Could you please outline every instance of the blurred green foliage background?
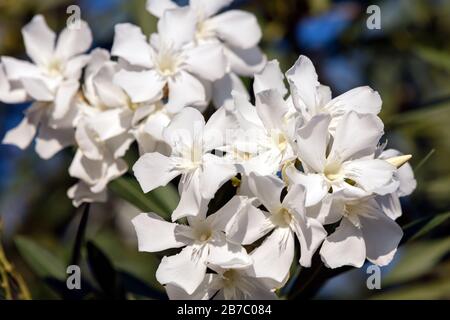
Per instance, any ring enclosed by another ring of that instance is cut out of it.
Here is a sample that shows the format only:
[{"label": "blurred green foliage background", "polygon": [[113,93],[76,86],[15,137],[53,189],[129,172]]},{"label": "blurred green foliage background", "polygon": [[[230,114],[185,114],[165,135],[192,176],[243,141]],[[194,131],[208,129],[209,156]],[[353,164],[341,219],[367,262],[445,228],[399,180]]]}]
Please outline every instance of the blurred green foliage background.
[{"label": "blurred green foliage background", "polygon": [[[360,85],[369,85],[380,93],[383,100],[382,115],[389,146],[413,155],[412,163],[419,186],[412,196],[402,200],[404,214],[398,221],[405,229],[405,241],[393,263],[382,270],[382,290],[367,290],[365,269],[322,272],[309,285],[301,281],[311,273],[303,269],[293,282],[297,298],[450,299],[450,223],[450,41],[450,1],[401,0],[380,1],[282,0],[236,0],[231,7],[248,10],[257,15],[264,34],[261,46],[270,59],[278,59],[286,71],[301,53],[309,56],[316,66],[321,82],[331,87],[335,95]],[[0,213],[3,224],[1,233],[4,251],[0,250],[0,297],[8,298],[58,299],[63,298],[131,298],[165,298],[164,290],[155,281],[155,270],[163,254],[138,254],[135,236],[130,220],[142,210],[154,210],[167,215],[176,203],[177,195],[173,187],[157,190],[148,196],[142,196],[136,184],[127,177],[111,185],[111,200],[106,204],[93,204],[85,232],[88,243],[82,247],[80,262],[83,273],[83,290],[74,292],[65,289],[66,268],[74,258],[73,253],[83,209],[73,209],[65,191],[75,182],[66,173],[74,151],[68,150],[49,161],[40,160],[31,149],[24,152],[9,146],[0,146]],[[89,22],[95,37],[95,45],[110,49],[115,23],[128,21],[140,25],[148,35],[155,30],[156,21],[145,9],[145,0],[39,0],[0,0],[0,55],[25,56],[20,30],[36,13],[44,14],[50,26],[59,31],[65,26],[67,5],[76,4],[81,7],[82,18]],[[26,105],[12,106],[0,105],[0,137],[19,122]],[[381,30],[368,30],[366,7],[375,3],[381,7]],[[118,192],[136,204],[139,209],[114,195]],[[251,79],[245,82],[251,89]]]}]

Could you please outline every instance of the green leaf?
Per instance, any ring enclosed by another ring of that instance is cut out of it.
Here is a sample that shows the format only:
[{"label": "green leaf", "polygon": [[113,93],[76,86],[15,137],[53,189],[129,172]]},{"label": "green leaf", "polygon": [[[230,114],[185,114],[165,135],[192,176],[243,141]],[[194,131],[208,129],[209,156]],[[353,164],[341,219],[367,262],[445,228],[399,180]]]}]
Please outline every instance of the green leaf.
[{"label": "green leaf", "polygon": [[420,124],[424,126],[428,126],[430,122],[444,119],[448,118],[450,107],[450,103],[447,101],[433,101],[433,102],[422,105],[421,108],[412,110],[412,111],[404,112],[400,115],[402,116],[392,117],[385,120],[385,125],[389,127],[390,126],[403,126],[410,125],[413,123],[416,125]]},{"label": "green leaf", "polygon": [[178,204],[180,199],[179,194],[175,187],[169,183],[167,186],[157,188],[149,193],[149,197],[150,197],[164,210],[166,214],[170,215],[174,211]]},{"label": "green leaf", "polygon": [[429,47],[421,46],[417,46],[414,51],[417,55],[428,63],[438,68],[439,69],[445,69],[450,72],[450,55],[446,52],[441,50],[437,50]]},{"label": "green leaf", "polygon": [[425,235],[434,229],[439,226],[450,218],[450,211],[446,213],[440,214],[434,217],[419,230],[410,240],[410,241],[415,240]]},{"label": "green leaf", "polygon": [[384,300],[433,300],[447,298],[450,294],[450,280],[446,279],[440,279],[440,280],[427,283],[423,283],[405,286],[400,289],[392,290],[379,294],[373,296],[369,299]]},{"label": "green leaf", "polygon": [[121,299],[125,297],[125,292],[124,290],[118,274],[107,256],[92,242],[88,242],[86,246],[88,255],[88,260],[89,266],[98,284],[102,290],[106,297],[111,298]]},{"label": "green leaf", "polygon": [[412,280],[425,274],[438,263],[440,259],[450,251],[450,237],[446,237],[448,238],[420,242],[410,243],[404,246],[400,254],[400,261],[395,265],[393,270],[383,279],[383,286],[388,286]]},{"label": "green leaf", "polygon": [[167,185],[167,186],[158,188],[147,194],[144,194],[139,185],[138,182],[131,178],[123,177],[117,179],[110,183],[109,187],[113,192],[125,200],[129,202],[144,212],[154,212],[168,218],[180,200],[178,194],[173,185]]},{"label": "green leaf", "polygon": [[22,236],[16,236],[15,243],[20,253],[23,258],[27,263],[32,270],[41,277],[52,277],[61,281],[66,279],[66,265],[50,252],[44,248],[39,245],[34,241]]}]

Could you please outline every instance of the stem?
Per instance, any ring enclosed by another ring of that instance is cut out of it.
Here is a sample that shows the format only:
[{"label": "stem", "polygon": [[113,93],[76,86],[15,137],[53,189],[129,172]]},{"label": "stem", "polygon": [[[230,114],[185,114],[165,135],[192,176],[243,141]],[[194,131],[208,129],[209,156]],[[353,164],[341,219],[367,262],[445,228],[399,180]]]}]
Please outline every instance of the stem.
[{"label": "stem", "polygon": [[[25,300],[31,300],[31,295],[29,290],[25,282],[20,274],[14,269],[12,264],[8,260],[4,251],[3,247],[0,242],[0,279],[1,281],[0,286],[4,289],[5,293],[5,298],[9,300],[13,300],[14,296],[13,290],[10,281],[18,286],[18,297]],[[0,238],[2,233],[2,222],[0,219]]]},{"label": "stem", "polygon": [[435,149],[432,149],[416,166],[414,169],[414,172],[417,173],[417,172],[429,159],[435,152]]},{"label": "stem", "polygon": [[80,259],[81,254],[81,250],[84,240],[87,225],[89,214],[90,208],[90,204],[87,202],[84,206],[83,212],[78,229],[73,250],[70,264],[73,265],[78,265],[78,263]]}]

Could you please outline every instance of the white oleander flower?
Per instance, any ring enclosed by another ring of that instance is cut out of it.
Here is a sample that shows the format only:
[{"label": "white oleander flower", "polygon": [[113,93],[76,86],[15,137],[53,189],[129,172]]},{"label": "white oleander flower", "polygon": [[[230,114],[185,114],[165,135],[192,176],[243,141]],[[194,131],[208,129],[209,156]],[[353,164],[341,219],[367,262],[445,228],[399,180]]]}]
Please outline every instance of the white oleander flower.
[{"label": "white oleander flower", "polygon": [[234,216],[242,214],[249,206],[248,199],[241,197],[234,197],[223,207],[213,214],[206,217],[207,203],[203,201],[201,211],[196,217],[187,217],[188,225],[167,222],[157,215],[152,213],[148,214],[143,213],[136,217],[132,221],[138,237],[139,251],[156,252],[172,248],[183,248],[180,253],[162,259],[156,274],[157,280],[164,285],[168,284],[176,286],[182,289],[189,295],[194,293],[204,280],[208,264],[216,265],[225,268],[244,268],[252,264],[252,260],[243,247],[238,243],[230,241],[227,235],[231,225],[230,221],[235,221]]},{"label": "white oleander flower", "polygon": [[297,238],[300,244],[300,255],[299,262],[302,266],[309,267],[313,255],[327,235],[326,231],[318,221],[306,215],[305,202],[305,190],[303,186],[297,185],[291,188],[282,201],[282,192],[285,186],[281,180],[274,176],[261,176],[251,173],[249,182],[250,188],[260,203],[264,206],[264,210],[254,208],[237,218],[236,226],[230,238],[245,244],[250,244],[270,233],[260,246],[250,253],[254,263],[249,273],[255,277],[272,279],[281,285],[289,277],[289,270],[294,259],[294,239]]},{"label": "white oleander flower", "polygon": [[[330,88],[319,83],[317,74],[311,60],[305,56],[300,56],[292,68],[286,74],[290,87],[292,103],[301,115],[305,122],[309,121],[314,116],[320,114],[328,114],[332,117],[329,127],[329,131],[333,134],[342,117],[348,112],[353,111],[363,114],[372,114],[377,115],[381,109],[382,101],[378,93],[368,86],[358,87],[351,90],[332,99]],[[266,77],[269,79],[279,79],[278,72],[275,70],[272,78],[270,74]],[[277,80],[279,88],[284,85]]]},{"label": "white oleander flower", "polygon": [[257,278],[249,274],[249,267],[245,268],[231,268],[225,269],[217,266],[209,265],[207,267],[217,273],[207,273],[203,281],[193,293],[189,295],[182,289],[174,285],[169,284],[165,286],[168,295],[171,300],[208,300],[212,299],[217,300],[276,300],[277,296],[274,291],[278,285],[270,279]]},{"label": "white oleander flower", "polygon": [[202,82],[211,82],[222,78],[226,71],[226,60],[222,48],[218,43],[210,42],[199,45],[194,45],[195,36],[196,18],[188,8],[178,8],[165,11],[158,23],[158,34],[153,34],[149,44],[139,27],[129,24],[122,24],[116,25],[114,42],[111,54],[124,59],[132,65],[141,69],[132,71],[122,70],[115,77],[115,82],[127,92],[133,103],[158,100],[162,98],[168,98],[165,108],[172,113],[177,113],[183,108],[190,105],[205,105],[207,101],[205,87]]},{"label": "white oleander flower", "polygon": [[181,199],[172,216],[173,221],[185,216],[194,216],[198,214],[202,199],[212,199],[217,189],[236,174],[236,169],[233,163],[226,158],[214,155],[210,151],[223,146],[225,142],[227,129],[236,128],[236,121],[233,115],[225,107],[216,111],[206,124],[202,114],[198,110],[191,108],[185,108],[173,118],[169,125],[164,130],[165,141],[170,146],[171,150],[169,157],[158,152],[144,154],[135,164],[133,168],[134,173],[144,192],[148,192],[158,187],[165,185],[181,174],[179,188]]},{"label": "white oleander flower", "polygon": [[[108,51],[101,49],[95,49],[91,55],[92,59],[86,68],[82,96],[78,103],[80,113],[78,117],[75,138],[77,143],[78,151],[69,173],[79,178],[89,176],[88,180],[83,180],[81,192],[75,189],[69,191],[70,197],[75,197],[74,204],[79,205],[82,201],[91,202],[98,199],[105,199],[104,194],[107,183],[126,172],[127,167],[122,159],[132,143],[137,140],[142,150],[154,151],[156,142],[163,139],[162,134],[163,128],[169,123],[170,118],[164,110],[161,101],[152,102],[132,103],[127,94],[119,87],[113,83],[114,75],[122,69],[120,63],[111,61]],[[95,168],[100,171],[95,173]],[[88,194],[88,189],[92,194]]]},{"label": "white oleander flower", "polygon": [[[220,13],[220,10],[231,4],[234,0],[191,0],[188,8],[192,11],[196,19],[195,32],[195,39],[198,44],[213,42],[219,42],[223,48],[231,71],[239,75],[253,76],[254,73],[259,72],[266,62],[266,58],[258,47],[258,44],[262,36],[261,29],[254,14],[240,10],[230,10]],[[152,14],[162,19],[165,12],[172,9],[179,8],[173,1],[167,0],[147,0],[147,10]]]},{"label": "white oleander flower", "polygon": [[392,192],[398,187],[398,183],[392,178],[397,168],[387,161],[374,158],[378,143],[383,133],[383,124],[379,118],[372,114],[360,114],[352,111],[345,114],[337,126],[335,134],[331,137],[328,130],[331,120],[331,116],[327,114],[320,114],[315,116],[301,128],[297,130],[297,152],[304,172],[299,171],[292,165],[286,168],[285,172],[290,184],[303,184],[307,191],[306,206],[312,206],[318,203],[330,192],[343,192],[347,198],[357,198],[373,194],[385,195]]},{"label": "white oleander flower", "polygon": [[26,111],[24,120],[15,128],[8,132],[3,141],[6,144],[13,144],[23,149],[29,145],[37,132],[36,151],[42,158],[47,159],[51,157],[63,148],[73,143],[73,126],[78,111],[74,107],[74,100],[79,88],[78,80],[83,68],[90,59],[89,55],[84,54],[92,44],[92,34],[87,24],[82,20],[79,29],[71,29],[67,28],[62,31],[56,43],[56,34],[49,29],[42,15],[37,15],[22,30],[26,51],[33,63],[16,59],[11,57],[2,57],[2,63],[9,81],[21,84],[29,97],[36,102]]},{"label": "white oleander flower", "polygon": [[[284,99],[281,93],[276,89],[269,89],[257,93],[255,107],[250,103],[247,97],[237,92],[233,92],[233,106],[232,110],[239,122],[240,129],[235,140],[226,150],[241,166],[246,175],[252,172],[256,172],[261,175],[270,174],[274,174],[281,169],[284,163],[294,157],[295,133],[297,125],[297,119],[294,111]],[[259,75],[255,75],[255,80],[258,76]]]},{"label": "white oleander flower", "polygon": [[321,257],[326,266],[330,268],[335,268],[347,265],[358,267],[362,267],[366,259],[375,264],[381,266],[388,265],[393,258],[403,234],[401,227],[384,213],[382,209],[374,198],[370,196],[356,200],[347,200],[337,197],[332,201],[336,202],[333,209],[341,214],[342,219],[335,231],[326,238],[322,245],[320,252]]}]

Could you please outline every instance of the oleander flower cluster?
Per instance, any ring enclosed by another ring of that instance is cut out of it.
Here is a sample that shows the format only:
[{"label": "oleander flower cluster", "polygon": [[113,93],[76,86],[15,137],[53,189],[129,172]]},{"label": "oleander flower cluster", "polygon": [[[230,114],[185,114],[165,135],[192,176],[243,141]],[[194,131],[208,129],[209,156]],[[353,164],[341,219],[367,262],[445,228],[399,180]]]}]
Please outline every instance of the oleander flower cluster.
[{"label": "oleander flower cluster", "polygon": [[[147,9],[158,18],[157,32],[146,37],[138,26],[126,23],[116,25],[112,51],[97,48],[89,52],[93,35],[84,21],[78,29],[65,28],[57,39],[40,14],[21,30],[30,62],[2,56],[0,68],[0,100],[11,104],[32,101],[22,122],[5,136],[3,142],[24,149],[35,140],[35,151],[44,159],[49,159],[65,147],[72,146],[75,152],[68,174],[80,180],[67,192],[76,207],[85,202],[106,201],[108,183],[126,173],[129,168],[123,158],[133,143],[138,145],[140,157],[131,168],[144,193],[177,182],[180,200],[169,222],[154,213],[143,213],[132,219],[141,252],[165,252],[155,275],[171,299],[277,299],[277,293],[290,279],[292,267],[310,267],[316,254],[329,269],[347,266],[362,267],[366,260],[380,266],[388,265],[394,256],[402,236],[402,230],[395,221],[402,213],[399,199],[412,193],[416,184],[409,160],[411,156],[385,146],[383,121],[378,117],[382,103],[380,95],[369,87],[358,87],[333,98],[330,88],[320,83],[313,63],[304,55],[284,74],[276,60],[268,61],[258,46],[262,34],[254,15],[240,10],[223,11],[233,0],[191,0],[189,5],[181,7],[168,0],[148,0]],[[210,206],[214,200],[225,196],[224,187],[234,190],[220,209]],[[241,80],[242,76],[254,77],[251,97]],[[207,119],[204,114],[211,102],[216,107]]]}]

